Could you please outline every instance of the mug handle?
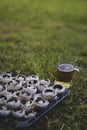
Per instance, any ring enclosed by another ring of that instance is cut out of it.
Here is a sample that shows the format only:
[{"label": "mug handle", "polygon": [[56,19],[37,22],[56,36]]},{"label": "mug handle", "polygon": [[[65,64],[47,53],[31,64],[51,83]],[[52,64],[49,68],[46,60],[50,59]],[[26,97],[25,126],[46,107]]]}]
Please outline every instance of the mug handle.
[{"label": "mug handle", "polygon": [[74,70],[80,72],[81,68],[79,67],[75,67]]}]

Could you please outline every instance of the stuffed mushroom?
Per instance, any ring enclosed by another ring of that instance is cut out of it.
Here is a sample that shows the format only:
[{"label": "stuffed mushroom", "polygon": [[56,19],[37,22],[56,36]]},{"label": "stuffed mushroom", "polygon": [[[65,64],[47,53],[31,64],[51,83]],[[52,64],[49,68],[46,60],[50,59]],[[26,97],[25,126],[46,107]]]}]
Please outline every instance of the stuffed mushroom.
[{"label": "stuffed mushroom", "polygon": [[0,105],[4,105],[5,104],[7,100],[7,96],[3,95],[0,95]]},{"label": "stuffed mushroom", "polygon": [[20,74],[16,76],[17,79],[23,83],[21,84],[25,84],[26,82],[26,77],[27,76],[23,75]]},{"label": "stuffed mushroom", "polygon": [[34,109],[35,106],[34,103],[33,99],[31,99],[27,101],[21,103],[21,107],[26,111],[30,111]]},{"label": "stuffed mushroom", "polygon": [[65,87],[59,84],[55,84],[54,83],[53,88],[57,94],[62,93],[65,91]]},{"label": "stuffed mushroom", "polygon": [[8,109],[6,105],[2,105],[1,107],[0,105],[0,115],[3,116],[8,116],[11,112],[12,111]]},{"label": "stuffed mushroom", "polygon": [[7,92],[7,88],[5,84],[0,83],[0,95],[2,95],[6,93]]},{"label": "stuffed mushroom", "polygon": [[7,83],[7,90],[11,90],[14,91],[19,90],[22,86],[22,82],[18,80],[15,78],[14,77],[12,81],[11,79],[11,81]]},{"label": "stuffed mushroom", "polygon": [[17,108],[13,110],[12,109],[12,113],[11,111],[13,117],[18,118],[23,118],[25,114],[25,110],[20,107]]},{"label": "stuffed mushroom", "polygon": [[11,98],[7,100],[6,105],[9,109],[15,109],[19,107],[21,103],[20,100],[15,97],[11,97]]},{"label": "stuffed mushroom", "polygon": [[31,119],[35,118],[35,117],[37,113],[34,111],[26,111],[24,117],[27,119]]},{"label": "stuffed mushroom", "polygon": [[21,90],[19,93],[19,98],[21,101],[25,101],[29,100],[32,96],[33,95],[29,92],[25,90]]},{"label": "stuffed mushroom", "polygon": [[37,86],[38,91],[42,93],[42,91],[46,88],[48,88],[48,85],[46,85],[39,83],[41,84]]},{"label": "stuffed mushroom", "polygon": [[33,80],[37,80],[38,82],[39,78],[37,75],[31,75],[27,77],[27,81]]},{"label": "stuffed mushroom", "polygon": [[47,88],[43,90],[42,94],[44,98],[44,99],[49,100],[55,99],[57,95],[56,91],[53,91],[55,90],[51,88]]},{"label": "stuffed mushroom", "polygon": [[35,107],[39,109],[43,109],[47,107],[49,104],[49,102],[42,97],[40,96],[38,96],[34,101]]},{"label": "stuffed mushroom", "polygon": [[33,85],[28,84],[24,86],[23,85],[23,90],[24,90],[32,94],[33,96],[37,91],[37,87],[36,87]]},{"label": "stuffed mushroom", "polygon": [[50,84],[50,80],[48,79],[42,79],[41,81],[40,79],[40,84],[49,86]]},{"label": "stuffed mushroom", "polygon": [[12,79],[12,74],[10,73],[5,72],[1,74],[1,81],[5,83],[7,83],[11,81]]}]

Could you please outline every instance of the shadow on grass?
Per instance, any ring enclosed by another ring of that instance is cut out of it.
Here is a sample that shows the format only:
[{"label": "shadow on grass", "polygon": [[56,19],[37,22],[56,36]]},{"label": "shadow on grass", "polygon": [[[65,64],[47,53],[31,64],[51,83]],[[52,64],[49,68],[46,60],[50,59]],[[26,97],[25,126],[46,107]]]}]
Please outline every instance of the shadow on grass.
[{"label": "shadow on grass", "polygon": [[25,127],[21,128],[17,127],[15,123],[11,122],[9,124],[5,122],[4,123],[1,119],[0,122],[0,130],[12,130],[10,129],[15,130],[35,130],[33,129],[38,130],[48,130],[48,119],[45,117],[41,118],[40,120],[36,121],[36,123],[28,127]]}]

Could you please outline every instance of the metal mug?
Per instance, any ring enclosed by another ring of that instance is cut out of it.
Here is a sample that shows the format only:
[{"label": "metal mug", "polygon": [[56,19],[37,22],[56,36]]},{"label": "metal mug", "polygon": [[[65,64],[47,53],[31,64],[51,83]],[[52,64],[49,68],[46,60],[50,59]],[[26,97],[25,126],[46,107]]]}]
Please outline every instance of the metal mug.
[{"label": "metal mug", "polygon": [[[70,83],[73,77],[75,71],[79,71],[78,72],[80,71],[79,67],[75,67],[71,64],[63,63],[65,64],[59,64],[57,69],[56,82],[58,82],[59,83],[63,85],[64,83]],[[62,84],[62,83],[63,83],[63,84]]]}]

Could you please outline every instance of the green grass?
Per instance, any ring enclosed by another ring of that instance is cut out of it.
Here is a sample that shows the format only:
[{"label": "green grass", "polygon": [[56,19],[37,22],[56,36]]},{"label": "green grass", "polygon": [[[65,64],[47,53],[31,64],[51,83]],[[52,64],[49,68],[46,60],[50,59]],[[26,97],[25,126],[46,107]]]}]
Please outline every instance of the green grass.
[{"label": "green grass", "polygon": [[[58,59],[59,55],[62,55],[62,60],[69,62],[72,62],[76,57],[78,60],[76,64],[82,68],[81,72],[78,74],[76,73],[74,77],[74,82],[71,88],[71,94],[58,106],[50,113],[47,116],[48,120],[48,124],[49,130],[87,130],[87,104],[86,106],[87,101],[86,97],[87,97],[86,91],[87,81],[87,0],[43,0],[45,1],[39,0],[4,0],[0,0],[0,72],[7,71],[11,71],[19,73],[28,74],[38,74],[42,78],[49,78],[53,84],[53,82],[55,79],[55,74],[57,67]],[[8,129],[13,130],[14,128],[12,124]],[[4,130],[3,126],[0,126],[0,130]],[[41,126],[38,126],[38,130],[41,129]],[[36,126],[33,128],[36,129]]]}]

